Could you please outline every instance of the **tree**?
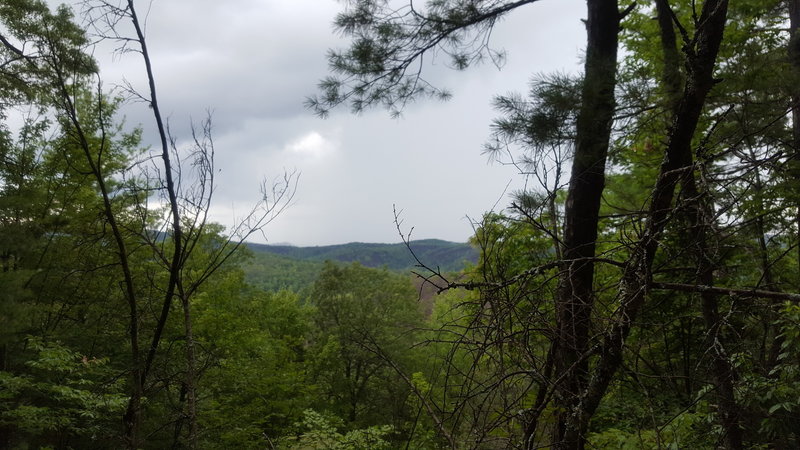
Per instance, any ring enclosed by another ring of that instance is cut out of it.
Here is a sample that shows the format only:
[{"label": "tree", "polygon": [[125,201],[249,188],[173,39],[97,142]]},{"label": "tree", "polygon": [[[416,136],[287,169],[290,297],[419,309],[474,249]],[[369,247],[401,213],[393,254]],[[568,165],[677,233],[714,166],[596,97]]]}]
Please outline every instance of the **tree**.
[{"label": "tree", "polygon": [[228,448],[250,448],[269,445],[288,433],[294,423],[301,420],[303,411],[311,405],[317,391],[306,375],[306,340],[310,333],[310,306],[300,304],[300,299],[296,294],[288,292],[261,292],[245,285],[241,270],[228,269],[197,296],[195,303],[195,329],[199,347],[205,349],[208,367],[199,381],[198,389],[206,399],[206,407],[199,409],[199,424],[204,432],[201,436],[201,447]]},{"label": "tree", "polygon": [[[290,173],[272,186],[263,185],[263,199],[232,232],[233,240],[219,240],[206,247],[208,236],[217,232],[208,221],[208,212],[214,188],[214,152],[210,120],[192,135],[194,145],[188,160],[182,160],[174,137],[168,135],[158,107],[155,84],[146,43],[133,2],[121,8],[102,1],[88,13],[98,14],[93,23],[113,33],[120,19],[130,20],[136,33],[135,39],[122,39],[143,55],[149,82],[148,100],[152,107],[161,142],[160,155],[161,167],[148,168],[134,163],[131,154],[121,155],[113,138],[116,127],[113,114],[116,103],[102,89],[84,29],[74,24],[70,10],[63,6],[53,14],[43,2],[35,0],[6,2],[0,9],[0,39],[3,62],[3,94],[8,98],[27,103],[57,117],[62,134],[56,145],[58,153],[51,153],[57,167],[85,182],[87,174],[94,185],[97,202],[86,209],[87,216],[101,219],[95,224],[101,231],[97,240],[110,258],[102,268],[113,268],[122,290],[108,297],[126,303],[129,361],[123,371],[130,381],[130,393],[124,419],[128,448],[140,447],[142,398],[161,388],[152,375],[174,300],[178,300],[182,307],[185,357],[184,384],[186,399],[179,421],[188,421],[187,441],[190,447],[197,447],[197,354],[194,344],[191,303],[200,288],[237,250],[246,237],[273,219],[287,204],[293,192],[295,177]],[[196,172],[196,183],[179,184],[179,174],[192,172],[181,166],[190,164]],[[167,215],[147,204],[153,195],[164,195]],[[132,166],[138,171],[135,177],[120,175],[120,170]],[[152,321],[141,313],[160,307],[159,315]],[[81,228],[67,230],[77,234],[90,227],[84,222]],[[11,265],[20,258],[16,255],[7,259]],[[139,145],[134,140],[126,145]]]},{"label": "tree", "polygon": [[[125,319],[110,304],[117,300],[118,284],[113,280],[117,269],[112,245],[104,231],[106,224],[96,219],[103,208],[103,200],[94,183],[81,150],[70,137],[68,124],[60,124],[55,138],[24,142],[21,146],[30,156],[30,167],[36,168],[18,179],[4,178],[8,190],[3,193],[3,200],[20,201],[13,195],[35,186],[36,195],[25,195],[26,207],[13,209],[14,222],[3,228],[24,233],[28,237],[5,247],[13,266],[6,274],[19,288],[6,299],[11,309],[26,312],[7,316],[9,321],[4,338],[4,374],[12,379],[25,380],[32,387],[13,392],[20,394],[14,398],[22,404],[35,400],[35,386],[57,385],[61,381],[85,387],[51,406],[53,416],[76,414],[74,402],[96,402],[99,409],[107,381],[98,376],[116,377],[118,357],[124,358],[125,342],[118,339],[125,336]],[[116,400],[126,401],[126,397],[114,399],[114,406],[104,410],[87,408],[82,414],[95,424],[62,427],[42,433],[57,441],[69,442],[77,436],[88,441],[106,441],[114,434],[102,416],[118,411]],[[106,134],[108,144],[104,169],[118,177],[127,160],[127,156],[138,144],[137,133],[117,135],[113,129]],[[40,371],[32,351],[39,349],[60,358],[59,364]],[[130,197],[123,194],[114,198],[111,207],[120,215],[130,203]],[[88,361],[103,361],[103,370],[80,372],[82,358]],[[22,425],[8,420],[5,424],[11,436]],[[82,103],[80,109],[90,111],[94,102]],[[50,133],[47,123],[40,123],[42,133]],[[111,329],[111,324],[120,325],[123,333]],[[103,330],[87,336],[86,329],[95,330]],[[93,98],[87,94],[83,100]]]},{"label": "tree", "polygon": [[402,367],[412,367],[411,347],[414,331],[421,323],[421,313],[413,287],[407,278],[384,270],[371,269],[358,265],[338,266],[328,261],[308,295],[307,302],[314,307],[312,319],[315,331],[309,352],[314,370],[313,378],[323,394],[328,407],[337,415],[346,419],[349,427],[390,424],[400,427],[407,418],[406,401],[410,393],[405,383],[399,378],[392,364]]}]

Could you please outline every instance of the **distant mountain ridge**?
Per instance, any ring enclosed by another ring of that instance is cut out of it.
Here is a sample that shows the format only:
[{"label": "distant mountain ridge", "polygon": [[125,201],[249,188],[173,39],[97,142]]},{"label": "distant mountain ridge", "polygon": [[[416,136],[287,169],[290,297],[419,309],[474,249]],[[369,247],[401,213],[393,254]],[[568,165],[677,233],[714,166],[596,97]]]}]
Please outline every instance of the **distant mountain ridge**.
[{"label": "distant mountain ridge", "polygon": [[[272,245],[248,243],[247,247],[255,253],[269,253],[296,260],[321,262],[328,260],[347,263],[356,262],[368,267],[386,267],[391,270],[411,270],[417,263],[404,243],[390,244],[383,244],[354,242],[346,244],[322,246],[303,247],[287,245]],[[410,247],[419,259],[428,266],[434,268],[438,267],[441,271],[458,271],[463,269],[467,263],[476,263],[479,252],[467,243],[458,243],[435,239],[410,241]]]}]

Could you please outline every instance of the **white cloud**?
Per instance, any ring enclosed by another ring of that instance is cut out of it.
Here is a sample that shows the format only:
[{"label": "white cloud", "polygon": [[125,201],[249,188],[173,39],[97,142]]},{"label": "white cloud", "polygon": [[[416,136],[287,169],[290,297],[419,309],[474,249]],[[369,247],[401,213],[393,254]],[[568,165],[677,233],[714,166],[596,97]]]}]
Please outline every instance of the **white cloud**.
[{"label": "white cloud", "polygon": [[286,146],[285,150],[293,154],[298,155],[304,158],[314,160],[318,160],[334,152],[336,147],[335,143],[327,139],[316,131],[312,131],[293,141]]}]

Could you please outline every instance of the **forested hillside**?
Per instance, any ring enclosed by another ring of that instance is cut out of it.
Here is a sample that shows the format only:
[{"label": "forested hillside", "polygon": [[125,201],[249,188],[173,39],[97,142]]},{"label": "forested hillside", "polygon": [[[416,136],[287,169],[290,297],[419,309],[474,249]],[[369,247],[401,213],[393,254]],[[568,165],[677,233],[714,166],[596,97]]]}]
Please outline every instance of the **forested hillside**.
[{"label": "forested hillside", "polygon": [[258,288],[269,291],[289,290],[296,292],[311,285],[319,275],[324,266],[324,262],[295,259],[268,252],[256,252],[251,253],[242,266],[247,282]]},{"label": "forested hillside", "polygon": [[413,241],[409,243],[410,248],[403,243],[391,244],[352,243],[328,246],[306,247],[283,245],[269,245],[248,243],[247,247],[252,253],[252,257],[243,266],[248,282],[257,287],[267,290],[275,290],[286,289],[296,291],[311,284],[316,279],[323,267],[323,262],[358,263],[364,266],[374,268],[385,268],[400,273],[410,274],[419,264],[415,257],[425,265],[439,268],[444,272],[458,272],[477,261],[478,253],[476,249],[467,244],[462,244],[433,239]]},{"label": "forested hillside", "polygon": [[[209,221],[219,173],[211,119],[196,123],[179,142],[162,111],[145,31],[145,3],[86,1],[81,14],[37,0],[11,0],[0,5],[0,448],[381,449],[800,449],[800,0],[682,1],[586,0],[586,50],[581,74],[538,74],[525,94],[503,93],[494,100],[498,117],[483,149],[493,158],[516,169],[525,182],[505,207],[482,215],[468,245],[428,240],[399,245],[352,244],[324,247],[248,246],[246,241],[296,203],[294,172],[262,186],[260,201],[228,228]],[[345,1],[334,25],[349,47],[329,52],[330,73],[305,105],[323,117],[342,105],[358,113],[377,106],[396,116],[414,101],[451,96],[427,76],[427,57],[438,56],[460,71],[487,59],[500,65],[503,56],[491,39],[497,22],[538,1],[433,0],[425,2]],[[139,57],[147,88],[105,86],[95,55],[98,41]],[[145,102],[149,122],[131,127],[119,111],[134,101]]]}]

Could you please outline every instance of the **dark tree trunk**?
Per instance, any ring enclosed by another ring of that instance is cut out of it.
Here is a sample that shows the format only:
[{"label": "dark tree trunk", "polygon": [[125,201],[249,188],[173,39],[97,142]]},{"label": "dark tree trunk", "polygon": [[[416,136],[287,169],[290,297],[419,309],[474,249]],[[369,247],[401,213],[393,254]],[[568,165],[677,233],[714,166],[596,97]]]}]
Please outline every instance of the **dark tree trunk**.
[{"label": "dark tree trunk", "polygon": [[687,80],[679,102],[676,107],[663,162],[653,191],[644,232],[639,242],[633,247],[620,284],[620,306],[598,352],[600,356],[582,400],[581,413],[573,418],[582,422],[573,428],[587,429],[589,420],[599,405],[623,359],[624,343],[647,296],[649,285],[652,280],[650,273],[660,236],[669,220],[676,186],[692,174],[693,158],[691,143],[708,94],[715,82],[712,75],[723,34],[727,15],[727,0],[708,0],[704,3],[694,40],[685,47],[686,56]]},{"label": "dark tree trunk", "polygon": [[[706,343],[707,353],[711,361],[711,373],[715,388],[718,416],[724,435],[725,448],[735,450],[743,448],[741,427],[739,417],[739,409],[735,399],[734,387],[735,371],[725,349],[725,340],[722,334],[723,320],[719,312],[719,294],[709,291],[702,291],[700,295],[702,302],[702,311],[706,329]],[[706,286],[713,286],[715,281],[714,270],[717,265],[713,257],[709,241],[709,233],[713,230],[710,206],[703,200],[706,193],[699,190],[692,173],[683,181],[683,191],[688,201],[690,228],[690,235],[695,237],[692,248],[697,267],[697,283]]]},{"label": "dark tree trunk", "polygon": [[[169,202],[169,206],[172,218],[172,235],[173,253],[170,259],[169,278],[165,291],[161,313],[156,324],[155,331],[142,368],[139,377],[140,393],[144,388],[149,372],[153,364],[162,333],[166,324],[168,315],[175,293],[183,263],[183,235],[178,201],[176,184],[174,180],[166,128],[162,119],[156,93],[155,80],[146,41],[133,0],[127,0],[127,12],[135,31],[145,65],[148,81],[150,95],[149,100],[158,129],[164,167],[164,182]],[[138,422],[140,403],[134,396],[130,401],[125,416],[126,424],[130,418]],[[137,427],[126,427],[126,437],[130,448],[136,448],[137,434]],[[194,430],[194,423],[196,419],[193,415],[189,417],[190,423],[190,429]],[[193,385],[188,387],[193,390]]]},{"label": "dark tree trunk", "polygon": [[583,448],[585,429],[568,416],[580,413],[580,395],[586,387],[588,364],[584,356],[588,347],[594,291],[594,261],[600,204],[605,182],[605,169],[615,104],[614,92],[616,81],[617,55],[620,14],[616,0],[588,0],[588,6],[586,59],[581,108],[577,121],[577,137],[564,218],[563,255],[564,261],[557,299],[557,333],[554,356],[556,375],[567,374],[555,388],[554,405],[559,411],[553,435],[554,448]]},{"label": "dark tree trunk", "polygon": [[669,106],[670,118],[674,118],[677,113],[677,108],[680,101],[682,90],[683,77],[681,73],[681,61],[673,19],[673,14],[668,0],[655,0],[662,52],[663,64],[662,80],[661,81]]},{"label": "dark tree trunk", "polygon": [[[792,70],[792,142],[792,151],[790,167],[791,174],[794,179],[800,179],[800,87],[797,82],[800,78],[800,34],[797,33],[800,26],[800,0],[787,0],[789,13],[790,25],[789,29],[790,33],[790,38],[788,51],[788,55]],[[800,193],[794,192],[796,209],[795,222],[797,226],[800,226]],[[800,245],[798,247],[798,276],[800,276]],[[798,239],[800,239],[800,231],[798,231]]]},{"label": "dark tree trunk", "polygon": [[[711,369],[721,424],[725,432],[726,448],[739,449],[742,445],[742,434],[739,422],[733,387],[734,369],[725,351],[721,331],[722,320],[719,314],[718,294],[704,290],[701,294],[702,310],[706,328],[706,344],[711,360]],[[697,282],[702,285],[714,286],[713,270],[716,266],[709,244],[709,233],[713,231],[712,207],[704,199],[706,192],[699,189],[693,174],[693,170],[689,169],[682,181],[684,194],[687,201],[689,212],[690,235],[695,237],[692,246],[697,266]],[[680,70],[680,61],[671,8],[667,0],[656,0],[656,4],[664,61],[663,84],[673,116],[679,114],[681,77]],[[693,157],[689,152],[688,157]]]}]

